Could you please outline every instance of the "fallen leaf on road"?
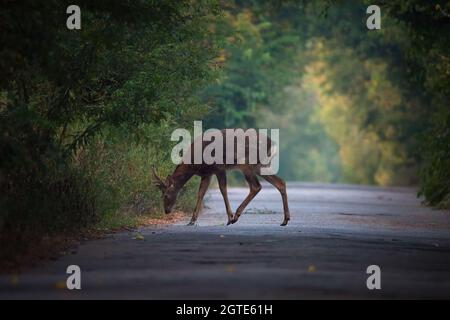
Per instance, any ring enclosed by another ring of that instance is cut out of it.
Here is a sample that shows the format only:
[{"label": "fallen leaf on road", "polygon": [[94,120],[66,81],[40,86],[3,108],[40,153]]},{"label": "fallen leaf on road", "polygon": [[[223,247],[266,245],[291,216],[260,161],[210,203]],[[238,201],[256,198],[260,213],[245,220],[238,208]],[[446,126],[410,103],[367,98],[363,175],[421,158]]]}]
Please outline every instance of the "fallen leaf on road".
[{"label": "fallen leaf on road", "polygon": [[59,281],[55,283],[55,288],[60,289],[67,289],[67,286],[65,281]]},{"label": "fallen leaf on road", "polygon": [[235,269],[235,265],[228,265],[227,268],[227,272],[228,272],[232,273],[235,272],[236,268]]},{"label": "fallen leaf on road", "polygon": [[310,265],[308,268],[308,272],[310,273],[314,273],[316,271],[316,267],[314,265]]},{"label": "fallen leaf on road", "polygon": [[19,283],[19,276],[17,275],[12,275],[10,279],[11,284],[14,286],[18,285]]},{"label": "fallen leaf on road", "polygon": [[144,236],[142,234],[138,233],[137,233],[134,238],[136,240],[141,240],[141,241],[145,240]]}]

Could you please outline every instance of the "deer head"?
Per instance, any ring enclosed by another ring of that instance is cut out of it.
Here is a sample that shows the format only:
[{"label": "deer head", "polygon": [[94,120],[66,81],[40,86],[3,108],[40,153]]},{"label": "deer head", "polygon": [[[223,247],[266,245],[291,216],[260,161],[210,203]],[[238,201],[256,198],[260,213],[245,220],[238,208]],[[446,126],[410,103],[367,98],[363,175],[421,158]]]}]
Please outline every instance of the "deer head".
[{"label": "deer head", "polygon": [[155,185],[160,189],[163,195],[163,199],[165,214],[169,214],[172,210],[177,198],[178,192],[177,188],[175,186],[174,181],[171,175],[168,175],[164,182],[156,173],[155,167],[152,167],[152,171]]}]

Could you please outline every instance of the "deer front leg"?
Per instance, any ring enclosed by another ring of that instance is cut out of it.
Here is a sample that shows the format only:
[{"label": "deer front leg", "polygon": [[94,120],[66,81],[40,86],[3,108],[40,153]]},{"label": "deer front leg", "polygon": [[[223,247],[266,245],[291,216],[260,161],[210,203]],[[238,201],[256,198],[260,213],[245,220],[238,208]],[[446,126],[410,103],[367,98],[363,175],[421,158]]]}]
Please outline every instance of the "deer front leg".
[{"label": "deer front leg", "polygon": [[228,222],[227,225],[231,225],[233,218],[233,213],[230,206],[227,194],[227,181],[226,172],[224,171],[222,172],[216,174],[216,175],[221,193],[223,197],[227,213],[228,218]]},{"label": "deer front leg", "polygon": [[191,220],[188,225],[194,225],[198,217],[202,204],[203,199],[211,180],[211,176],[205,176],[201,178],[201,182],[200,184],[198,193],[196,206],[193,213]]},{"label": "deer front leg", "polygon": [[238,208],[231,223],[236,223],[238,220],[240,216],[246,207],[250,202],[258,193],[261,189],[261,185],[255,175],[245,175],[245,178],[249,185],[250,189],[248,196],[247,196]]}]

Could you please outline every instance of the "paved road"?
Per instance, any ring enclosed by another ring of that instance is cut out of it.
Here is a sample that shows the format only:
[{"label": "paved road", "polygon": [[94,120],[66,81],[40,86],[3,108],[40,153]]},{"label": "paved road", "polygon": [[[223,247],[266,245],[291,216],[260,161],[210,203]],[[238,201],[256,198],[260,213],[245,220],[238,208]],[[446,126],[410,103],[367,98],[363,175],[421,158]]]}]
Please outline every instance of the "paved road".
[{"label": "paved road", "polygon": [[[338,298],[450,298],[450,212],[433,210],[421,206],[412,189],[290,183],[288,189],[292,220],[288,227],[279,227],[282,220],[282,206],[280,196],[276,190],[266,184],[236,225],[225,226],[226,216],[221,196],[217,190],[211,191],[197,227],[184,226],[187,220],[171,226],[146,228],[140,231],[146,240],[135,240],[132,232],[116,234],[105,239],[85,242],[75,254],[70,254],[18,277],[0,277],[0,298],[108,298],[209,299]],[[63,288],[66,280],[65,268],[72,264],[80,265],[82,272],[82,291],[71,291]],[[366,268],[373,264],[381,267],[381,290],[368,290],[366,286]],[[248,191],[244,188],[234,188],[229,191],[232,205],[235,209]]]}]

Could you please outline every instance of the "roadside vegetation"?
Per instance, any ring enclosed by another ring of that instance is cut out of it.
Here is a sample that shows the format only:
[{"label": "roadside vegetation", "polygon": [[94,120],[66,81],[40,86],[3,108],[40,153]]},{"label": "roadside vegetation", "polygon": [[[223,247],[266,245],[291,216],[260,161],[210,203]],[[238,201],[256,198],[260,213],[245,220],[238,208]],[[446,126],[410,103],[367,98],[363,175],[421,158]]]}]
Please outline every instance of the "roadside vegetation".
[{"label": "roadside vegetation", "polygon": [[[5,2],[0,13],[1,35],[0,66],[0,113],[1,186],[0,203],[0,261],[8,262],[33,243],[57,234],[72,234],[92,226],[116,227],[136,224],[138,215],[160,213],[160,194],[151,182],[149,171],[154,164],[161,173],[168,173],[171,166],[166,134],[176,127],[183,126],[200,117],[207,110],[196,94],[203,84],[213,78],[215,71],[213,61],[216,55],[216,45],[207,28],[218,12],[217,5],[209,1],[177,1],[154,1],[81,1],[77,4],[82,8],[83,20],[82,30],[70,31],[65,26],[65,10],[69,4],[63,1],[25,2]],[[188,187],[178,209],[189,209],[193,194]]]},{"label": "roadside vegetation", "polygon": [[[13,261],[17,255],[49,237],[74,234],[94,228],[108,230],[137,225],[146,217],[162,217],[160,193],[152,183],[150,171],[154,164],[162,177],[172,171],[170,134],[174,128],[191,128],[194,120],[204,119],[206,128],[245,127],[280,128],[280,175],[288,180],[359,183],[364,184],[418,186],[426,204],[448,209],[450,204],[450,45],[450,3],[413,0],[381,1],[382,30],[368,31],[365,24],[369,2],[301,1],[217,1],[213,0],[117,1],[78,1],[82,14],[82,29],[73,31],[65,28],[67,1],[5,1],[0,12],[0,209],[0,261]],[[184,190],[178,205],[180,211],[192,209],[198,182],[193,179]]]},{"label": "roadside vegetation", "polygon": [[280,175],[287,180],[354,183],[359,184],[418,186],[426,204],[449,209],[450,185],[450,48],[448,41],[450,34],[450,3],[443,1],[425,1],[415,0],[381,1],[381,30],[368,30],[366,25],[368,1],[253,1],[225,6],[225,22],[221,21],[218,29],[230,31],[221,54],[226,62],[219,82],[209,85],[204,95],[215,102],[214,111],[207,119],[211,126],[280,128]]}]

